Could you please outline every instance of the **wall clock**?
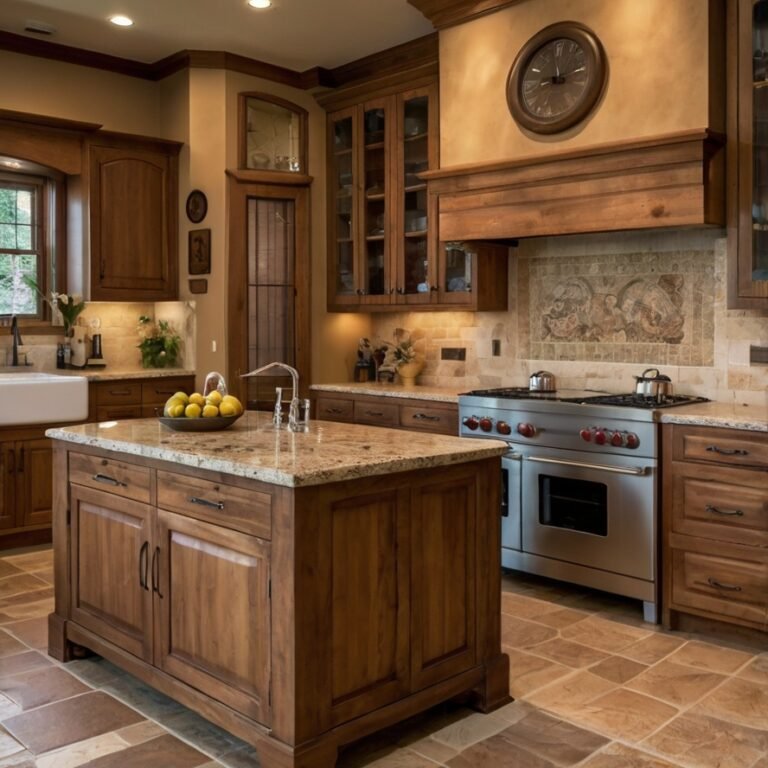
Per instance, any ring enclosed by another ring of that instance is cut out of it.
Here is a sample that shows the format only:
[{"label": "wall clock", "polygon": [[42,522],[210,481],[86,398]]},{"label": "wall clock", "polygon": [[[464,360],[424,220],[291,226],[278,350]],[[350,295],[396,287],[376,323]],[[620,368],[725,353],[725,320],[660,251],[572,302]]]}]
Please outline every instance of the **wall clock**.
[{"label": "wall clock", "polygon": [[554,134],[578,124],[591,112],[601,96],[607,75],[606,57],[600,41],[592,31],[577,22],[560,22],[544,28],[526,42],[515,59],[507,79],[507,99],[511,115],[521,127],[538,134]]}]

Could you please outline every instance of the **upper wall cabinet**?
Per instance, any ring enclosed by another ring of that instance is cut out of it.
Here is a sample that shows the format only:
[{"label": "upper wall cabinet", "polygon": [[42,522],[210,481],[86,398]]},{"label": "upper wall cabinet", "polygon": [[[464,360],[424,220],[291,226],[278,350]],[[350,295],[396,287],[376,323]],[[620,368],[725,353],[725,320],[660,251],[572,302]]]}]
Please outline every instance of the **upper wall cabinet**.
[{"label": "upper wall cabinet", "polygon": [[177,143],[100,134],[88,143],[89,179],[91,300],[114,301],[126,300],[147,301],[176,299],[178,295],[178,154],[181,146]]},{"label": "upper wall cabinet", "polygon": [[728,5],[728,199],[729,213],[728,242],[730,271],[728,305],[735,308],[768,307],[768,0],[736,0]]}]

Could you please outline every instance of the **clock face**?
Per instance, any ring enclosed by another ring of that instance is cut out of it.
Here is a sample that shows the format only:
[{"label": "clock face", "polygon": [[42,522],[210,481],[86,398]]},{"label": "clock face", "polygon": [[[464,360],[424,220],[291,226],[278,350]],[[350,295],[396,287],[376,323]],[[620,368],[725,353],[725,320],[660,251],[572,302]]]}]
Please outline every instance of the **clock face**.
[{"label": "clock face", "polygon": [[518,55],[510,72],[507,87],[507,98],[512,115],[521,126],[533,132],[549,134],[559,132],[583,120],[599,99],[605,80],[604,54],[597,38],[587,29],[574,23],[562,23],[546,28],[529,40]]}]

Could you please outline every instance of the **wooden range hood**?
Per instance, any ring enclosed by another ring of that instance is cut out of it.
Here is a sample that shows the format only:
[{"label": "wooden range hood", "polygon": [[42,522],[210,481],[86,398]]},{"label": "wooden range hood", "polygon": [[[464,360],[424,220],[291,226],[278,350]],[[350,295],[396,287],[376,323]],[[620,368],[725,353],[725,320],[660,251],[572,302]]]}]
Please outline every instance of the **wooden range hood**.
[{"label": "wooden range hood", "polygon": [[420,173],[428,182],[430,218],[438,221],[439,239],[444,241],[500,239],[704,225],[725,226],[724,192],[725,136],[703,129],[626,142],[611,143],[500,163],[458,166]]}]

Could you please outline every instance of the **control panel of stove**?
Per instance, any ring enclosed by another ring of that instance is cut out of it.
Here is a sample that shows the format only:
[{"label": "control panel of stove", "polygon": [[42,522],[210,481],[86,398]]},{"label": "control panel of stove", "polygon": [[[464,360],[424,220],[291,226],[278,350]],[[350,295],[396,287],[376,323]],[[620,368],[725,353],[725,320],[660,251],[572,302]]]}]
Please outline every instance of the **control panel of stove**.
[{"label": "control panel of stove", "polygon": [[594,426],[587,428],[583,428],[579,431],[579,435],[584,442],[616,447],[625,447],[631,449],[638,449],[640,442],[638,435],[634,432],[623,430],[606,428],[601,426]]}]

